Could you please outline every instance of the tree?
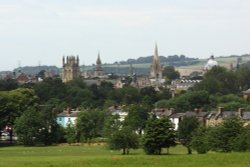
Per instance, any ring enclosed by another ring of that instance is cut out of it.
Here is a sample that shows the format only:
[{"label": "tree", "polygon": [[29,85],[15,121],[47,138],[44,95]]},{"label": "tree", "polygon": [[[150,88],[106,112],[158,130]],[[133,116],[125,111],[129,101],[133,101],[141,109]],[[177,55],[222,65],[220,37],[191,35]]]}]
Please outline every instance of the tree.
[{"label": "tree", "polygon": [[232,117],[227,119],[223,122],[223,123],[211,129],[209,133],[209,144],[211,147],[211,149],[215,151],[228,152],[234,151],[235,145],[235,143],[240,135],[244,132],[243,122],[237,117]]},{"label": "tree", "polygon": [[157,102],[157,106],[160,107],[171,108],[175,108],[176,110],[184,112],[184,111],[189,110],[193,110],[196,108],[208,108],[210,103],[209,96],[208,92],[204,91],[200,90],[202,91],[188,91],[188,92],[171,99],[167,100],[161,100]]},{"label": "tree", "polygon": [[68,144],[71,144],[75,142],[76,140],[76,129],[70,122],[65,129],[65,138]]},{"label": "tree", "polygon": [[237,79],[239,83],[240,88],[241,90],[245,90],[249,89],[250,85],[250,81],[249,77],[250,73],[250,69],[249,67],[245,67],[243,66],[239,68],[236,72]]},{"label": "tree", "polygon": [[0,94],[0,123],[1,127],[0,128],[2,128],[7,125],[10,126],[12,126],[13,125],[16,118],[18,117],[25,111],[29,108],[32,107],[37,107],[37,105],[38,99],[33,90],[25,88],[19,88],[14,90],[8,91],[1,91]]},{"label": "tree", "polygon": [[15,122],[14,128],[18,138],[18,140],[21,144],[28,145],[34,145],[38,143],[41,131],[43,130],[44,126],[42,122],[41,116],[35,109],[31,108],[30,108],[21,115],[21,117],[17,118]]},{"label": "tree", "polygon": [[209,92],[209,94],[214,94],[218,93],[225,94],[235,93],[239,92],[239,84],[237,79],[237,75],[232,71],[227,70],[225,67],[215,66],[212,69],[205,73],[204,78],[201,82],[196,84],[192,89],[195,90],[205,90]]},{"label": "tree", "polygon": [[249,151],[250,149],[250,127],[249,125],[245,127],[244,126],[244,130],[238,135],[239,136],[235,139],[234,146],[233,150],[238,151]]},{"label": "tree", "polygon": [[156,93],[155,87],[154,89],[151,85],[151,87],[147,87],[140,89],[140,95],[142,98],[142,99],[146,100],[143,98],[149,98],[147,99],[148,105],[152,105],[154,103],[158,100],[157,95],[157,91]]},{"label": "tree", "polygon": [[109,114],[105,120],[104,125],[104,131],[103,136],[108,138],[113,135],[113,133],[122,128],[122,124],[123,124],[120,120],[120,118],[118,114],[114,115],[110,114],[110,116]]},{"label": "tree", "polygon": [[18,84],[17,81],[12,79],[7,79],[9,80],[0,80],[0,91],[7,91],[14,90],[18,88]]},{"label": "tree", "polygon": [[180,73],[179,72],[175,70],[174,66],[166,66],[165,68],[164,66],[163,72],[164,73],[162,73],[164,77],[165,77],[169,80],[172,81],[170,80],[178,79],[180,77]]},{"label": "tree", "polygon": [[174,146],[175,146],[175,132],[173,129],[173,125],[169,119],[167,118],[162,118],[158,119],[154,116],[148,120],[145,130],[145,134],[143,137],[143,145],[144,151],[148,154],[161,154],[162,148],[166,148],[169,149],[169,147]]},{"label": "tree", "polygon": [[192,132],[193,132],[199,127],[199,123],[197,118],[195,117],[186,117],[186,115],[180,123],[179,122],[178,132],[178,136],[179,140],[181,143],[182,144],[187,148],[188,154],[192,154],[191,144],[192,136]]},{"label": "tree", "polygon": [[79,137],[78,140],[81,138],[82,139],[85,141],[89,142],[92,138],[102,136],[104,123],[104,119],[105,115],[104,112],[103,112],[97,109],[95,110],[84,109],[86,110],[80,112],[77,119],[76,129]]},{"label": "tree", "polygon": [[143,106],[137,105],[130,105],[127,110],[128,111],[128,115],[125,119],[125,123],[124,124],[129,126],[134,130],[136,131],[141,135],[146,125],[147,120],[148,118],[148,114],[149,112],[147,108]]},{"label": "tree", "polygon": [[207,129],[204,127],[200,127],[198,128],[192,133],[191,142],[191,147],[195,150],[200,154],[203,154],[208,152],[209,150],[209,145],[207,137]]},{"label": "tree", "polygon": [[40,103],[44,104],[45,103],[50,99],[52,98],[63,99],[67,96],[67,90],[65,85],[62,81],[62,80],[58,78],[54,79],[50,78],[46,78],[41,82],[37,83],[34,87],[35,92],[38,97],[39,97]]},{"label": "tree", "polygon": [[123,149],[122,154],[129,154],[129,151],[131,148],[134,149],[138,148],[139,144],[139,139],[137,134],[133,131],[132,131],[130,127],[124,126],[120,129],[118,129],[110,136],[109,145],[111,149]]},{"label": "tree", "polygon": [[53,107],[55,106],[53,105],[46,105],[44,106],[40,106],[39,110],[41,115],[44,126],[40,134],[41,134],[39,138],[40,142],[44,144],[45,145],[50,145],[54,143],[57,143],[62,140],[64,135],[64,131],[60,125],[59,126],[56,120],[57,109]]}]

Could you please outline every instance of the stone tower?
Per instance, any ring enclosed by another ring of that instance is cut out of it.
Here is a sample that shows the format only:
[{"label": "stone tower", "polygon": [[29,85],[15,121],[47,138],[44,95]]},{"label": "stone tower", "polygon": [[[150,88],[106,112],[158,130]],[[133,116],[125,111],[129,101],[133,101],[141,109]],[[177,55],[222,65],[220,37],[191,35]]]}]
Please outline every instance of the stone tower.
[{"label": "stone tower", "polygon": [[98,77],[103,76],[103,72],[102,65],[100,57],[100,52],[98,52],[97,61],[96,59],[96,64],[95,75],[94,73],[95,77]]},{"label": "stone tower", "polygon": [[79,61],[79,57],[77,56],[78,57],[72,56],[68,56],[67,55],[66,60],[65,62],[65,58],[64,55],[62,61],[63,65],[62,78],[63,82],[67,82],[74,79],[79,77],[80,76]]},{"label": "stone tower", "polygon": [[155,44],[155,48],[152,62],[151,66],[150,77],[151,78],[153,78],[157,80],[161,80],[162,78],[162,68],[160,62],[160,57],[159,59],[157,44]]}]

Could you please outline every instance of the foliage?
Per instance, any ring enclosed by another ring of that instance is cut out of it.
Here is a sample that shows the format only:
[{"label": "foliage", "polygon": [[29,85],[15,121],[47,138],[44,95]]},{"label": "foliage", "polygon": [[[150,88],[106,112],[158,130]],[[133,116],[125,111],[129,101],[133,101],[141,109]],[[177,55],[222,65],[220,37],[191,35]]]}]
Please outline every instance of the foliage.
[{"label": "foliage", "polygon": [[141,88],[140,91],[140,96],[142,100],[142,102],[145,106],[146,104],[150,106],[151,106],[158,100],[157,93],[154,87],[144,87],[146,88]]},{"label": "foliage", "polygon": [[212,68],[212,69],[205,73],[204,78],[201,82],[196,84],[192,89],[195,90],[206,90],[210,94],[214,94],[218,93],[225,94],[235,93],[239,92],[239,84],[238,82],[236,73],[232,71],[226,69],[226,68],[218,66],[216,66]]},{"label": "foliage", "polygon": [[233,150],[238,151],[249,151],[250,149],[250,127],[249,125],[245,127],[244,128],[242,132],[241,132],[235,140],[234,142],[234,146]]},{"label": "foliage", "polygon": [[208,108],[210,101],[208,92],[204,91],[188,91],[188,92],[171,99],[167,100],[161,100],[157,102],[157,107],[168,108],[174,108],[178,111],[184,112],[188,110],[193,110],[196,108]]},{"label": "foliage", "polygon": [[207,153],[209,150],[209,145],[207,137],[207,128],[203,127],[201,127],[197,128],[192,134],[191,141],[191,146],[195,151],[196,149],[197,153],[202,154]]},{"label": "foliage", "polygon": [[29,109],[23,113],[20,117],[16,119],[14,128],[18,138],[18,140],[21,144],[28,145],[34,145],[38,143],[39,139],[40,136],[43,130],[44,126],[42,123],[43,122],[40,114],[34,109]]},{"label": "foliage", "polygon": [[127,107],[126,111],[128,111],[128,115],[125,119],[125,123],[124,124],[131,127],[132,129],[136,131],[141,135],[146,125],[147,120],[149,115],[150,110],[147,110],[149,109],[145,107],[147,106],[135,105],[129,105],[131,106]]},{"label": "foliage", "polygon": [[239,68],[236,72],[237,79],[239,84],[240,90],[246,90],[250,88],[250,80],[249,76],[250,72],[250,68],[249,67],[245,67],[243,66]]},{"label": "foliage", "polygon": [[167,78],[167,80],[171,81],[175,79],[179,79],[180,75],[180,73],[179,72],[175,70],[174,66],[165,66],[163,70],[162,75]]},{"label": "foliage", "polygon": [[169,119],[167,118],[162,118],[158,119],[155,117],[153,117],[148,120],[145,130],[145,134],[143,137],[143,145],[144,151],[148,154],[161,154],[162,150],[162,148],[168,148],[172,146],[175,146],[175,132],[173,129],[173,125]]},{"label": "foliage", "polygon": [[65,136],[64,136],[68,144],[72,144],[72,143],[76,142],[76,128],[73,124],[69,123],[65,129]]},{"label": "foliage", "polygon": [[65,98],[67,94],[66,93],[66,89],[65,84],[61,81],[63,80],[56,78],[57,79],[47,78],[42,81],[44,82],[41,82],[37,83],[34,87],[35,92],[38,96],[40,100],[40,103],[43,104],[47,102],[48,100],[52,98],[63,99]]},{"label": "foliage", "polygon": [[0,91],[8,91],[13,90],[18,88],[18,84],[17,81],[10,79],[6,80],[0,80]]},{"label": "foliage", "polygon": [[38,99],[33,90],[25,88],[19,88],[14,90],[8,91],[1,91],[0,94],[0,124],[1,128],[7,125],[11,126],[13,125],[16,118],[18,117],[25,111],[29,108],[32,107],[37,107],[37,103]]},{"label": "foliage", "polygon": [[209,143],[211,147],[211,149],[215,151],[228,152],[238,150],[238,148],[236,149],[235,144],[238,142],[236,142],[239,137],[244,131],[244,129],[242,121],[237,117],[234,117],[226,119],[222,124],[212,128],[211,129],[209,133]]},{"label": "foliage", "polygon": [[82,111],[78,114],[78,115],[76,127],[78,139],[78,141],[81,139],[88,142],[89,141],[93,138],[102,136],[103,132],[103,128],[104,122],[105,113],[102,111],[97,109],[95,110],[86,109]]},{"label": "foliage", "polygon": [[118,114],[112,115],[111,113],[110,116],[109,114],[105,120],[104,124],[104,128],[103,132],[104,130],[103,136],[108,138],[113,135],[113,133],[119,129],[121,129],[123,123],[120,120],[120,118]]},{"label": "foliage", "polygon": [[192,154],[191,144],[192,136],[192,132],[193,132],[199,127],[199,123],[197,118],[195,117],[186,117],[186,115],[180,123],[179,122],[178,133],[178,138],[181,143],[187,148],[188,154]]},{"label": "foliage", "polygon": [[114,131],[112,135],[110,136],[109,145],[111,149],[121,149],[123,150],[122,154],[129,154],[129,151],[131,148],[134,149],[138,148],[139,144],[139,139],[137,134],[133,131],[132,131],[130,127],[124,126],[120,129],[116,129],[118,130]]}]

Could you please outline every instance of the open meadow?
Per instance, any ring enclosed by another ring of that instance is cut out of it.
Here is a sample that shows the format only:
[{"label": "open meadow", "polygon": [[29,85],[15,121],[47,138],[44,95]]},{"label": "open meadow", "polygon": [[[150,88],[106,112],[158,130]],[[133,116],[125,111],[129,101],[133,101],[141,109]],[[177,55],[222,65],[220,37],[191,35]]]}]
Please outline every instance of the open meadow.
[{"label": "open meadow", "polygon": [[192,155],[187,155],[184,147],[180,146],[175,147],[170,149],[171,155],[158,155],[160,156],[152,155],[145,155],[142,150],[131,150],[131,155],[121,155],[119,151],[112,151],[107,149],[103,146],[62,146],[40,147],[32,147],[14,146],[9,147],[0,147],[0,166],[3,167],[156,167],[204,167],[250,167],[250,153],[210,153],[202,155],[199,155],[195,153]]}]

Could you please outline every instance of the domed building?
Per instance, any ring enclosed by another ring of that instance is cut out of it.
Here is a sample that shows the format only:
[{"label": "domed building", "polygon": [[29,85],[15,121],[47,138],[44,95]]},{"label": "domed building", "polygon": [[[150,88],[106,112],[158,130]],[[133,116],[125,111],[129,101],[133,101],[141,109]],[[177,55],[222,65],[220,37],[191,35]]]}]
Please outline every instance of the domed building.
[{"label": "domed building", "polygon": [[212,69],[212,67],[217,66],[218,66],[218,62],[214,60],[214,57],[213,54],[207,62],[205,66],[204,65],[204,70],[207,70],[205,71]]}]

